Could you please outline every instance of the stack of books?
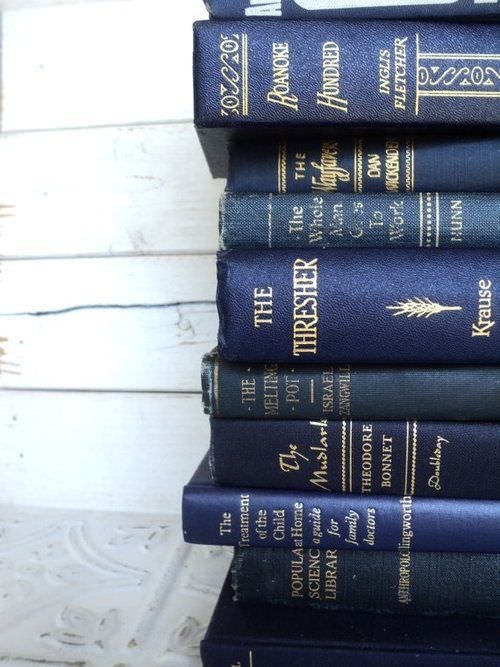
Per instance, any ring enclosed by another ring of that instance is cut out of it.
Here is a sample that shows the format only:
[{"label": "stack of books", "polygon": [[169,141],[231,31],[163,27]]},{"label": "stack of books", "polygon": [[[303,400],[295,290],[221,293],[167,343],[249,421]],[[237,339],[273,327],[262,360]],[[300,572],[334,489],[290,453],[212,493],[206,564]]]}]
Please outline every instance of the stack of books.
[{"label": "stack of books", "polygon": [[202,360],[204,410],[211,416],[211,450],[185,489],[183,504],[184,535],[187,542],[236,547],[232,568],[201,649],[205,667],[300,665],[500,665],[500,81],[500,3],[472,1],[209,0],[211,19],[195,25],[195,122],[214,176],[227,175],[227,189],[221,201],[217,301],[220,319],[218,348]]}]

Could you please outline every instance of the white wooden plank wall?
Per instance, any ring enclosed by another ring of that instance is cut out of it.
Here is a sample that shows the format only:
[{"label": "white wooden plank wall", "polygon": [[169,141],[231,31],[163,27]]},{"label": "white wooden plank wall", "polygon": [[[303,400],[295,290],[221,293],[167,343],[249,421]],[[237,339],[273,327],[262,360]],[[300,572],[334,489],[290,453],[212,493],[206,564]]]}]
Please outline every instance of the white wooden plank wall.
[{"label": "white wooden plank wall", "polygon": [[217,241],[217,201],[224,183],[211,180],[192,126],[191,22],[206,15],[201,0],[168,1],[162,0],[115,0],[67,3],[31,0],[2,0],[2,109],[0,143],[0,415],[0,503],[71,508],[175,513],[179,510],[181,489],[208,445],[208,423],[201,411],[199,391],[199,357],[214,345],[216,332],[214,253]]}]

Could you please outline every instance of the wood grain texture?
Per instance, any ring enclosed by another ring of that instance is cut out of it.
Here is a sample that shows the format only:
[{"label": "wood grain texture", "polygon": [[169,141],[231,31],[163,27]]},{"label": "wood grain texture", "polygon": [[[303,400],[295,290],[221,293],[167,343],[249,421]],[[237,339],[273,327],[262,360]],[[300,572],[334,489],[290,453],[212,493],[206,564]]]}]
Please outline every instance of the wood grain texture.
[{"label": "wood grain texture", "polygon": [[0,382],[2,387],[49,389],[67,389],[199,391],[200,356],[215,345],[217,321],[215,305],[215,261],[212,255],[99,259],[29,260],[3,262],[0,278],[0,337],[4,338]]},{"label": "wood grain texture", "polygon": [[2,463],[0,467],[0,503],[78,509],[179,513],[182,487],[191,476],[209,446],[208,421],[202,412],[200,395],[175,394],[64,392],[20,392],[3,390],[0,399],[0,438],[2,442]]},{"label": "wood grain texture", "polygon": [[180,2],[157,0],[113,0],[107,1],[12,10],[4,12],[2,22],[2,131],[11,131],[188,120],[192,117],[192,22],[207,15],[200,0],[184,0]]},{"label": "wood grain texture", "polygon": [[211,180],[192,124],[187,123],[150,126],[118,127],[33,133],[0,134],[0,256],[5,258],[30,257],[109,256],[124,254],[139,255],[149,254],[213,252],[217,246],[218,200],[225,182]]}]

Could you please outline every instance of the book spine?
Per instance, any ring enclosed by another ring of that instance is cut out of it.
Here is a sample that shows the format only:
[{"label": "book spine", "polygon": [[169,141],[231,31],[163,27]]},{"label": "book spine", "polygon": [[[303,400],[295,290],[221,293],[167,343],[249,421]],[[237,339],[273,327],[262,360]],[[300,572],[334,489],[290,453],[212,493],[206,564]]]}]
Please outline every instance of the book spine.
[{"label": "book spine", "polygon": [[212,17],[222,19],[248,19],[261,18],[305,19],[360,18],[400,18],[431,17],[498,16],[500,12],[497,0],[421,0],[417,1],[403,0],[329,0],[205,0]]},{"label": "book spine", "polygon": [[275,363],[247,364],[223,361],[215,352],[205,355],[202,365],[203,400],[205,413],[217,417],[233,419],[337,419],[407,420],[409,414],[416,420],[438,421],[500,421],[500,366],[361,366],[321,364],[283,364]]},{"label": "book spine", "polygon": [[185,542],[197,544],[254,547],[307,548],[396,551],[408,559],[412,551],[465,551],[479,553],[500,553],[500,501],[476,500],[383,496],[371,496],[257,489],[241,489],[203,484],[191,484],[185,487],[183,498],[183,527]]},{"label": "book spine", "polygon": [[321,128],[365,127],[380,128],[404,124],[409,127],[481,127],[482,131],[499,128],[500,78],[498,46],[500,35],[500,25],[491,23],[461,25],[457,23],[307,21],[239,21],[227,22],[206,21],[195,24],[194,67],[195,89],[195,120],[199,128],[255,126],[265,125],[285,131],[285,127],[310,125],[317,130]]},{"label": "book spine", "polygon": [[242,487],[304,490],[343,493],[432,497],[500,499],[500,423],[419,422],[415,421],[369,421],[241,420],[211,419],[211,468],[214,479],[220,484]]},{"label": "book spine", "polygon": [[500,587],[492,584],[500,578],[500,554],[450,553],[412,553],[409,558],[402,558],[398,552],[382,552],[370,553],[358,551],[290,549],[237,549],[233,560],[232,579],[236,601],[250,603],[282,604],[292,606],[311,606],[324,609],[357,611],[361,612],[500,617]]},{"label": "book spine", "polygon": [[[331,667],[335,665],[346,667],[378,667],[382,664],[387,667],[422,667],[424,658],[422,652],[414,649],[397,651],[389,651],[373,649],[357,649],[328,646],[316,646],[295,641],[286,644],[282,641],[260,643],[257,639],[251,643],[238,636],[231,642],[227,641],[205,640],[201,641],[201,655],[203,667],[269,667],[273,665],[287,665],[287,667],[303,667],[308,664],[317,667]],[[448,653],[425,653],[425,667],[469,667],[473,665],[479,667],[498,667],[498,656],[493,655]]]},{"label": "book spine", "polygon": [[280,142],[235,142],[231,147],[227,191],[236,193],[253,192],[280,194],[310,192],[386,193],[411,192],[500,192],[500,137],[432,138],[417,136],[358,137],[336,136],[319,139],[288,138]]},{"label": "book spine", "polygon": [[500,364],[500,328],[496,322],[500,308],[500,256],[497,250],[402,250],[358,249],[355,253],[345,249],[304,249],[300,250],[229,250],[219,254],[218,265],[219,352],[223,358],[233,361],[344,363],[449,363]]},{"label": "book spine", "polygon": [[342,247],[355,248],[359,247],[446,248],[500,248],[500,194],[456,193],[353,194],[322,192],[293,194],[226,194],[222,196],[220,208],[220,240],[222,249],[241,248],[295,248],[316,247],[331,248]]}]

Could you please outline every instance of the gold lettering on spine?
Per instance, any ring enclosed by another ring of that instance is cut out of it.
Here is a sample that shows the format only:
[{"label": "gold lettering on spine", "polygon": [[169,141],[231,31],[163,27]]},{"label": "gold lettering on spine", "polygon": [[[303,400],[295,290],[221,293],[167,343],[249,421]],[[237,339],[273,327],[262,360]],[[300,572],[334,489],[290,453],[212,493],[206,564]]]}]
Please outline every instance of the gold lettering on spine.
[{"label": "gold lettering on spine", "polygon": [[287,143],[279,144],[278,155],[278,193],[283,194],[287,192],[287,155],[286,153],[287,149]]},{"label": "gold lettering on spine", "polygon": [[406,605],[411,602],[411,553],[413,533],[412,524],[412,512],[413,508],[412,501],[412,497],[406,494],[400,501],[402,512],[402,532],[400,544],[398,545],[399,561],[398,586],[398,600],[400,604]]},{"label": "gold lettering on spine", "polygon": [[481,279],[479,282],[479,287],[478,294],[479,298],[478,303],[478,318],[477,322],[472,324],[472,337],[490,337],[491,332],[496,323],[493,318],[494,317],[493,308],[493,284],[491,279]]},{"label": "gold lettering on spine", "polygon": [[250,496],[247,494],[240,494],[240,539],[239,546],[249,546],[250,542]]},{"label": "gold lettering on spine", "polygon": [[298,105],[299,97],[291,92],[290,79],[290,55],[288,43],[278,43],[274,42],[272,52],[273,74],[273,88],[267,93],[267,102],[274,103],[298,111]]},{"label": "gold lettering on spine", "polygon": [[322,90],[317,93],[317,104],[329,107],[340,111],[344,113],[348,113],[349,107],[349,101],[340,97],[341,93],[340,88],[340,47],[334,42],[330,41],[324,43],[322,49],[322,59],[323,63],[322,72]]},{"label": "gold lettering on spine", "polygon": [[385,180],[386,192],[391,193],[398,193],[400,189],[400,145],[398,140],[394,139],[388,139],[385,144],[386,162],[386,175]]},{"label": "gold lettering on spine", "polygon": [[350,182],[350,174],[348,170],[339,165],[339,143],[336,141],[323,141],[321,145],[321,151],[320,162],[311,162],[311,167],[319,171],[319,178],[314,174],[312,178],[312,190],[326,192],[337,191],[339,182]]},{"label": "gold lettering on spine", "polygon": [[293,291],[294,295],[293,310],[293,356],[297,357],[306,354],[317,354],[319,312],[318,311],[318,258],[308,261],[299,258],[294,261],[293,272]]},{"label": "gold lettering on spine", "polygon": [[408,37],[396,38],[394,42],[394,105],[395,109],[406,110],[407,92],[407,47]]}]

